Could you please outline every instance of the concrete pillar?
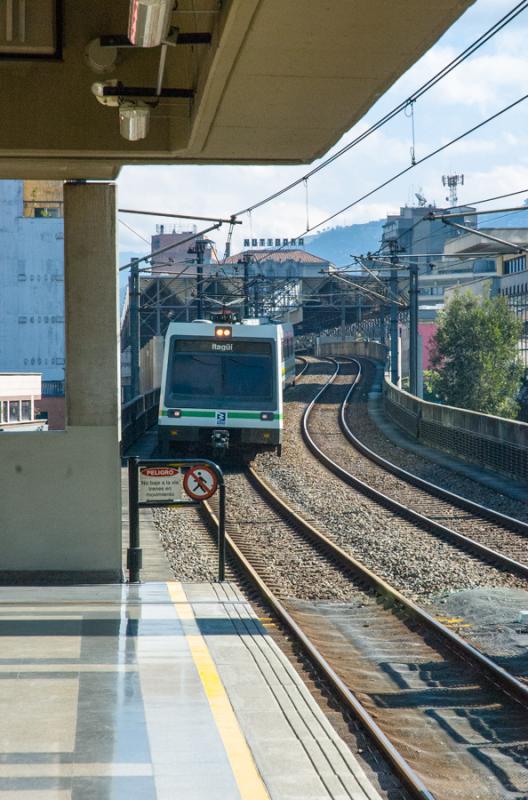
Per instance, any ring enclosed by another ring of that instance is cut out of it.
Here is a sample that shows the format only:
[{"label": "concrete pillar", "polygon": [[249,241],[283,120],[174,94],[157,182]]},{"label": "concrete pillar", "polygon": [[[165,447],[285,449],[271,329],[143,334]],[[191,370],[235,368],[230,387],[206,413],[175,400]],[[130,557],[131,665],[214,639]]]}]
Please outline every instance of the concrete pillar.
[{"label": "concrete pillar", "polygon": [[66,418],[68,426],[117,426],[119,417],[118,386],[118,312],[116,214],[116,188],[114,184],[92,183],[69,183],[64,188],[65,229],[64,240],[67,367],[66,372]]},{"label": "concrete pillar", "polygon": [[120,432],[119,355],[116,187],[113,183],[66,183],[64,193],[65,239],[66,375],[66,427],[83,443],[80,455],[89,453],[92,480],[85,488],[90,501],[93,534],[96,538],[96,550],[107,555],[103,563],[97,555],[93,564],[84,565],[87,570],[101,569],[102,563],[106,564],[106,569],[117,575],[121,568],[121,488],[119,442]]}]

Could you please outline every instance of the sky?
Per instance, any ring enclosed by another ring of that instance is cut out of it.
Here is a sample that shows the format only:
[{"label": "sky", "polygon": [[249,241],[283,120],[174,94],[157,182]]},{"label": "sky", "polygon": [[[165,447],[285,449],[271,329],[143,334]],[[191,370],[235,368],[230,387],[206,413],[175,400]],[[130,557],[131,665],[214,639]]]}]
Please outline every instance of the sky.
[{"label": "sky", "polygon": [[[459,188],[459,201],[464,203],[528,187],[528,100],[409,173],[319,229],[383,218],[405,204],[416,205],[415,192],[421,192],[429,202],[447,206],[442,174],[464,173],[464,186]],[[528,11],[524,12],[414,105],[416,160],[528,93]],[[243,218],[233,238],[233,251],[241,249],[244,238],[266,236],[297,237],[307,229],[307,218],[311,227],[411,164],[411,119],[402,114],[308,181],[308,216],[306,191],[303,184]],[[318,163],[296,166],[191,166],[187,165],[127,167],[122,170],[118,181],[120,207],[225,217],[248,206],[309,171]],[[404,74],[354,127],[324,157],[346,144],[407,97],[512,8],[517,0],[478,0],[410,70]],[[145,254],[156,223],[172,224],[172,220],[119,214],[120,219],[136,232],[120,224],[120,251]],[[223,255],[228,226],[213,234],[219,255]],[[505,206],[499,200],[489,208]],[[505,205],[521,204],[514,199]]]}]

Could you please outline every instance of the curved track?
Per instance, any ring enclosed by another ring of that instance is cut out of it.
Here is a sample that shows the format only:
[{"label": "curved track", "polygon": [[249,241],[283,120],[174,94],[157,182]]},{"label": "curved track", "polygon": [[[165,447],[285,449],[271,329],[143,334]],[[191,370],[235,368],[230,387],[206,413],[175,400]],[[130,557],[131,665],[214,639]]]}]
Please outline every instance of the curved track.
[{"label": "curved track", "polygon": [[[520,521],[456,495],[405,470],[375,454],[355,436],[351,426],[354,405],[351,399],[361,376],[361,365],[353,359],[339,359],[353,365],[356,372],[351,386],[351,376],[342,370],[338,360],[330,359],[336,370],[305,411],[302,428],[304,440],[313,453],[337,476],[356,489],[401,517],[504,570],[528,577],[527,539],[528,525]],[[330,423],[326,413],[324,434],[318,434],[316,424],[312,418],[315,413],[325,413],[320,401],[332,385],[343,387],[344,396],[338,416]],[[349,442],[348,448],[342,448],[340,444],[343,434]]]},{"label": "curved track", "polygon": [[[451,504],[450,507],[440,504],[434,509],[441,515],[453,513],[453,509],[457,509],[456,518],[459,531],[468,523],[474,527],[474,521],[478,522],[481,531],[487,521],[493,522],[495,526],[488,526],[489,531],[494,531],[498,527],[521,535],[516,538],[510,536],[510,542],[517,553],[526,551],[524,539],[528,539],[528,522],[508,515],[497,510],[474,501],[435,483],[428,481],[393,463],[376,452],[362,441],[354,431],[354,422],[356,413],[355,400],[363,378],[363,365],[356,359],[347,359],[359,369],[356,377],[347,394],[340,413],[340,422],[343,432],[356,449],[389,472],[418,488],[428,493],[429,508],[431,499],[437,498]],[[366,393],[371,388],[367,386]]]}]

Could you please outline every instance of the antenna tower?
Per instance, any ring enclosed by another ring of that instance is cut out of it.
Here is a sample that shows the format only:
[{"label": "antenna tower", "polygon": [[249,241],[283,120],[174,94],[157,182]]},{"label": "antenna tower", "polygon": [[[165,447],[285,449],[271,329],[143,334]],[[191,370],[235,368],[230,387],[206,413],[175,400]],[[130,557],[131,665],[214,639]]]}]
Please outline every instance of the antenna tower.
[{"label": "antenna tower", "polygon": [[449,195],[445,198],[448,203],[449,201],[451,206],[456,206],[458,202],[458,194],[457,190],[459,184],[463,186],[464,184],[464,174],[455,174],[451,175],[442,175],[442,185],[449,188]]}]

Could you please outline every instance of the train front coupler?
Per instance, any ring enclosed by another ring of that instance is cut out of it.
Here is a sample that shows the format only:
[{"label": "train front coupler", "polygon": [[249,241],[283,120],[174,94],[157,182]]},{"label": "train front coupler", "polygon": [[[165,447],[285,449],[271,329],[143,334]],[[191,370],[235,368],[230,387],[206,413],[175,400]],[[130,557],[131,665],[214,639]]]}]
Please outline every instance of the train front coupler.
[{"label": "train front coupler", "polygon": [[211,443],[213,451],[216,455],[221,456],[227,454],[229,447],[229,431],[222,429],[212,431],[211,439]]}]

